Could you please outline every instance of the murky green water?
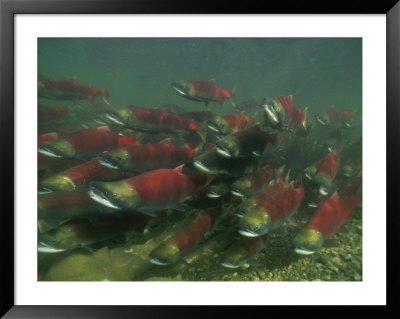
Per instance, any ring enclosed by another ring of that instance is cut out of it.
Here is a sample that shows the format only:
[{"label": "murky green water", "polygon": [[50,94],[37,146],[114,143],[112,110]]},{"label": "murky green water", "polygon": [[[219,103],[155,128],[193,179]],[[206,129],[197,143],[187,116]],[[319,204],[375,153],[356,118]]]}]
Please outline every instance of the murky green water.
[{"label": "murky green water", "polygon": [[[108,102],[118,110],[130,104],[152,108],[174,103],[187,111],[210,111],[215,115],[238,114],[228,99],[222,105],[210,103],[207,107],[203,103],[187,99],[175,93],[170,83],[180,80],[215,80],[218,86],[234,91],[234,104],[239,105],[249,100],[260,101],[257,105],[245,106],[245,114],[264,125],[261,113],[261,101],[267,97],[274,99],[279,96],[292,94],[294,105],[303,111],[308,106],[307,119],[312,127],[307,136],[298,136],[294,133],[287,139],[288,132],[267,128],[272,132],[284,137],[284,142],[279,148],[277,160],[270,166],[277,169],[283,165],[291,170],[291,179],[297,179],[304,187],[305,196],[292,223],[286,222],[270,237],[269,244],[237,269],[224,268],[220,263],[223,254],[238,236],[237,229],[238,221],[232,213],[242,199],[227,194],[210,206],[197,202],[180,210],[166,209],[161,217],[129,230],[121,231],[111,238],[84,247],[57,253],[39,253],[38,280],[205,280],[303,281],[308,280],[345,281],[362,280],[362,214],[360,206],[354,209],[352,216],[345,224],[346,231],[337,232],[332,238],[334,243],[310,255],[297,255],[292,248],[292,242],[317,209],[308,205],[312,193],[302,171],[325,156],[330,145],[337,150],[341,164],[333,184],[340,191],[361,171],[362,57],[362,40],[357,38],[169,38],[98,38],[94,39],[74,38],[40,38],[38,44],[38,72],[46,78],[60,80],[76,78],[80,83],[109,91]],[[221,211],[217,221],[205,234],[200,242],[184,254],[178,262],[165,266],[151,264],[148,260],[151,251],[211,206],[218,206]],[[93,106],[86,101],[54,100],[40,97],[39,104],[48,107],[72,108],[71,115],[39,116],[39,133],[49,133],[51,128],[60,129],[73,127],[75,131],[94,126],[90,120],[102,113],[103,109],[96,110],[96,104],[105,104],[97,98]],[[351,129],[340,123],[331,123],[325,127],[315,119],[333,104],[337,110],[350,112],[354,115]],[[39,169],[39,184],[46,178],[96,157],[95,155]],[[353,167],[352,177],[344,177],[344,168],[347,164]],[[175,143],[176,134],[168,133]],[[96,221],[91,221],[91,226],[96,227]],[[46,232],[41,229],[39,236]],[[57,221],[59,226],[65,221]],[[351,195],[362,191],[358,189]]]}]

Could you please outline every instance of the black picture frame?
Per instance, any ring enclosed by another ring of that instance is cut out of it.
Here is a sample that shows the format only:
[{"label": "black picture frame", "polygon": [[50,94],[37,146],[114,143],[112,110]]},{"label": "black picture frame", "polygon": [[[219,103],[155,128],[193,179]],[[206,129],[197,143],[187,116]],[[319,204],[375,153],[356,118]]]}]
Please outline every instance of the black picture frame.
[{"label": "black picture frame", "polygon": [[[259,307],[159,306],[15,306],[14,298],[14,201],[10,200],[14,195],[14,48],[14,19],[16,14],[117,14],[126,13],[144,14],[148,13],[157,14],[213,14],[217,13],[276,14],[280,13],[351,14],[386,14],[387,24],[387,155],[387,213],[387,251],[387,306],[371,307],[317,307],[311,310],[323,315],[348,317],[361,315],[360,311],[374,317],[394,317],[399,314],[396,299],[399,277],[395,273],[395,260],[398,250],[398,240],[395,236],[395,228],[398,224],[398,210],[393,201],[394,193],[397,189],[393,181],[397,180],[398,150],[400,131],[399,119],[400,91],[399,59],[400,53],[400,3],[395,0],[386,1],[378,0],[318,1],[314,0],[249,2],[243,3],[208,1],[187,1],[137,0],[132,1],[114,0],[56,0],[50,1],[30,0],[0,0],[1,39],[0,104],[0,171],[2,188],[1,193],[1,263],[1,307],[0,314],[6,318],[126,318],[188,317],[225,316],[231,315],[248,317],[251,310],[253,316],[259,311],[267,316],[275,315],[280,316],[289,312],[297,316],[310,315],[310,307],[271,307],[267,309]],[[377,167],[377,172],[384,174],[382,170]],[[383,104],[376,107],[383,108]]]}]

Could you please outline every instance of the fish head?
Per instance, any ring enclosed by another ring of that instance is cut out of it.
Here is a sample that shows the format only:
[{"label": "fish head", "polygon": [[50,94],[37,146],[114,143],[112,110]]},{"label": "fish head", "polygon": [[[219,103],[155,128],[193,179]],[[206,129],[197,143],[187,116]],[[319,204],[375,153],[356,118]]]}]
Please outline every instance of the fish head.
[{"label": "fish head", "polygon": [[357,172],[352,165],[351,165],[348,164],[343,166],[343,175],[348,178],[354,177],[355,176]]},{"label": "fish head", "polygon": [[190,97],[195,95],[196,94],[195,89],[192,84],[188,81],[183,80],[181,81],[172,82],[172,86],[174,91],[180,95],[186,97]]},{"label": "fish head", "polygon": [[297,234],[293,240],[292,246],[295,252],[302,255],[308,255],[313,253],[317,251],[322,247],[323,243],[323,237],[321,233],[315,230],[309,229],[304,229]]},{"label": "fish head", "polygon": [[172,264],[176,262],[180,259],[180,252],[177,246],[167,242],[163,242],[152,251],[149,255],[149,261],[154,264],[159,265],[168,265]]},{"label": "fish head", "polygon": [[134,113],[130,110],[126,108],[122,109],[113,109],[109,111],[107,111],[106,116],[109,120],[116,124],[126,126],[133,128],[137,127],[137,119]]},{"label": "fish head", "polygon": [[219,116],[216,117],[212,119],[209,119],[206,123],[206,127],[213,132],[218,134],[222,134],[224,135],[229,134],[229,133],[231,130],[227,122],[223,117]]},{"label": "fish head", "polygon": [[267,212],[261,207],[257,207],[252,210],[246,214],[240,219],[239,224],[238,232],[242,235],[248,237],[258,237],[267,234],[270,230],[272,226],[272,222],[271,218]]},{"label": "fish head", "polygon": [[274,100],[268,98],[263,101],[262,105],[264,118],[266,124],[274,128],[280,127],[283,124],[285,116],[285,111],[282,105],[278,102]]},{"label": "fish head", "polygon": [[311,180],[314,178],[317,172],[317,168],[314,166],[311,166],[307,167],[304,171],[305,177]]},{"label": "fish head", "polygon": [[210,185],[206,187],[206,196],[210,198],[219,198],[223,196],[229,192],[229,188],[227,184],[225,183],[219,183],[215,184],[210,184]]},{"label": "fish head", "polygon": [[122,209],[133,210],[140,205],[140,198],[137,192],[133,189],[128,184],[123,181],[111,182],[100,182],[94,181],[89,184],[90,187],[88,193],[91,198],[95,201],[105,206],[115,209],[120,210]]},{"label": "fish head", "polygon": [[231,185],[231,193],[236,196],[243,197],[247,197],[251,196],[253,188],[253,186],[250,180],[246,178],[241,178],[237,180]]},{"label": "fish head", "polygon": [[119,169],[130,170],[134,169],[134,163],[131,157],[128,153],[125,148],[121,148],[119,149],[112,150],[110,151],[106,151],[100,154],[98,161],[101,165],[114,169]]},{"label": "fish head", "polygon": [[329,125],[330,124],[330,120],[328,116],[325,114],[321,115],[317,115],[316,118],[317,121],[320,125],[325,126]]},{"label": "fish head", "polygon": [[44,253],[53,253],[60,252],[78,247],[80,246],[81,240],[77,234],[69,227],[59,227],[59,228],[48,231],[39,235],[38,251]]},{"label": "fish head", "polygon": [[319,193],[323,196],[327,196],[332,188],[332,178],[328,175],[324,173],[317,173],[314,178],[314,182],[318,185],[319,189]]},{"label": "fish head", "polygon": [[69,177],[60,175],[54,175],[52,176],[47,178],[42,181],[39,186],[39,192],[46,193],[57,191],[71,191],[76,189],[76,185],[74,183]]},{"label": "fish head", "polygon": [[216,142],[216,150],[221,156],[228,157],[235,157],[239,156],[240,152],[240,144],[238,140],[233,136],[224,136]]},{"label": "fish head", "polygon": [[256,202],[250,199],[246,199],[248,200],[245,200],[237,206],[235,213],[239,218],[241,218],[253,210],[256,206],[257,205]]},{"label": "fish head", "polygon": [[228,268],[237,268],[241,266],[246,262],[248,257],[249,257],[249,252],[244,248],[239,245],[234,244],[228,248],[223,254],[221,258],[221,265]]},{"label": "fish head", "polygon": [[217,173],[219,169],[217,161],[215,154],[211,152],[207,152],[195,157],[194,156],[193,163],[194,167],[201,172],[205,174],[208,174],[213,175]]},{"label": "fish head", "polygon": [[66,141],[61,139],[57,139],[57,140],[48,141],[40,143],[39,142],[38,148],[38,152],[46,156],[57,158],[73,158],[76,154],[75,148],[70,143]]}]

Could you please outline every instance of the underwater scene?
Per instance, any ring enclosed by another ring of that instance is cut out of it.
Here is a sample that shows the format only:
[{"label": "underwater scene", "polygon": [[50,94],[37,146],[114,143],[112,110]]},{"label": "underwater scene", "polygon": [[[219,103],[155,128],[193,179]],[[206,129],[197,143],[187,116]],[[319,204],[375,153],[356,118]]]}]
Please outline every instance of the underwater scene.
[{"label": "underwater scene", "polygon": [[362,38],[38,38],[38,281],[362,281]]}]

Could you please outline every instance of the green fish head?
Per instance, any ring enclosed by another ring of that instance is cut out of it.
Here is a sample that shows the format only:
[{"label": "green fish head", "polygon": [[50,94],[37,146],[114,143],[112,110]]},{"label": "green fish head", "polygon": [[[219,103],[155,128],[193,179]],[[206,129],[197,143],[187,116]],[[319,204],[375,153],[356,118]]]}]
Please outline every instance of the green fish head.
[{"label": "green fish head", "polygon": [[227,184],[225,183],[219,183],[217,184],[210,184],[206,189],[206,196],[210,198],[219,198],[223,196],[229,192],[229,188]]},{"label": "green fish head", "polygon": [[126,183],[123,181],[118,181],[116,182],[92,182],[89,184],[90,188],[88,193],[91,198],[95,201],[105,206],[116,209],[120,209],[133,210],[140,205],[140,198],[137,192],[133,189]]},{"label": "green fish head", "polygon": [[222,156],[227,157],[236,157],[240,155],[240,145],[238,140],[233,136],[224,136],[216,142],[216,149],[218,153]]},{"label": "green fish head", "polygon": [[293,241],[293,247],[295,252],[299,254],[306,255],[311,254],[319,250],[322,246],[324,241],[321,233],[315,230],[309,229],[304,229],[297,234]]},{"label": "green fish head", "polygon": [[330,120],[328,116],[325,114],[321,115],[317,115],[316,118],[318,123],[323,126],[326,126],[330,124]]},{"label": "green fish head", "polygon": [[56,252],[66,250],[72,249],[80,246],[81,240],[77,234],[74,231],[67,227],[59,227],[61,228],[54,229],[46,232],[39,235],[39,249],[38,247],[39,252],[48,253]]},{"label": "green fish head", "polygon": [[172,82],[172,86],[175,92],[182,96],[187,97],[192,97],[196,95],[196,93],[195,89],[192,84],[188,81],[183,80],[181,81]]},{"label": "green fish head", "polygon": [[346,177],[350,178],[356,175],[356,171],[353,167],[352,165],[344,165],[343,168],[343,175]]},{"label": "green fish head", "polygon": [[225,135],[230,133],[231,130],[228,124],[224,118],[220,116],[218,116],[214,118],[207,121],[206,124],[207,128],[216,133]]},{"label": "green fish head", "polygon": [[137,119],[134,113],[130,110],[126,108],[122,109],[115,109],[107,112],[106,117],[113,122],[119,125],[127,126],[128,127],[135,128],[137,125]]},{"label": "green fish head", "polygon": [[238,230],[241,235],[248,237],[256,237],[261,236],[267,234],[270,230],[272,226],[272,221],[268,213],[261,209],[256,207],[251,211],[242,217],[239,222],[239,228]]},{"label": "green fish head", "polygon": [[73,158],[76,154],[75,148],[70,143],[66,141],[61,139],[57,139],[57,140],[48,141],[40,143],[39,142],[38,148],[38,152],[42,154],[50,157],[61,158]]},{"label": "green fish head", "polygon": [[196,169],[203,173],[213,175],[217,174],[219,169],[217,159],[217,155],[213,152],[207,152],[195,157],[193,160],[193,164]]},{"label": "green fish head", "polygon": [[111,168],[115,169],[132,170],[135,168],[134,162],[130,155],[129,155],[125,149],[121,148],[122,149],[117,149],[109,151],[106,151],[101,154],[100,155],[100,159],[97,161],[102,165]]},{"label": "green fish head", "polygon": [[241,203],[238,206],[235,213],[240,218],[252,211],[256,206],[257,204],[253,201],[249,199],[248,199],[246,200],[245,200]]},{"label": "green fish head", "polygon": [[52,176],[47,178],[42,181],[39,186],[39,192],[45,192],[64,191],[71,191],[76,189],[76,186],[73,181],[69,178],[65,176],[59,175],[54,175]]},{"label": "green fish head", "polygon": [[180,257],[180,252],[177,246],[173,244],[167,242],[163,242],[152,251],[151,252],[149,256],[149,261],[154,264],[161,265],[169,265],[179,261]]},{"label": "green fish head", "polygon": [[267,125],[276,128],[280,127],[283,123],[283,121],[285,117],[285,112],[283,106],[278,102],[274,100],[270,99],[264,99],[262,106],[264,119]]},{"label": "green fish head", "polygon": [[309,179],[312,180],[315,176],[317,172],[317,168],[313,166],[310,166],[306,168],[304,172],[305,176]]},{"label": "green fish head", "polygon": [[245,249],[238,245],[234,244],[228,248],[223,254],[221,260],[221,265],[228,268],[237,268],[243,265],[247,260],[249,256],[249,252]]},{"label": "green fish head", "polygon": [[328,175],[324,173],[317,173],[314,178],[314,182],[318,185],[319,189],[319,193],[324,196],[328,195],[328,194],[332,187],[332,178]]},{"label": "green fish head", "polygon": [[237,180],[232,184],[231,185],[231,193],[236,196],[244,197],[248,197],[252,195],[253,189],[253,185],[252,185],[250,180],[246,178],[241,178]]}]

